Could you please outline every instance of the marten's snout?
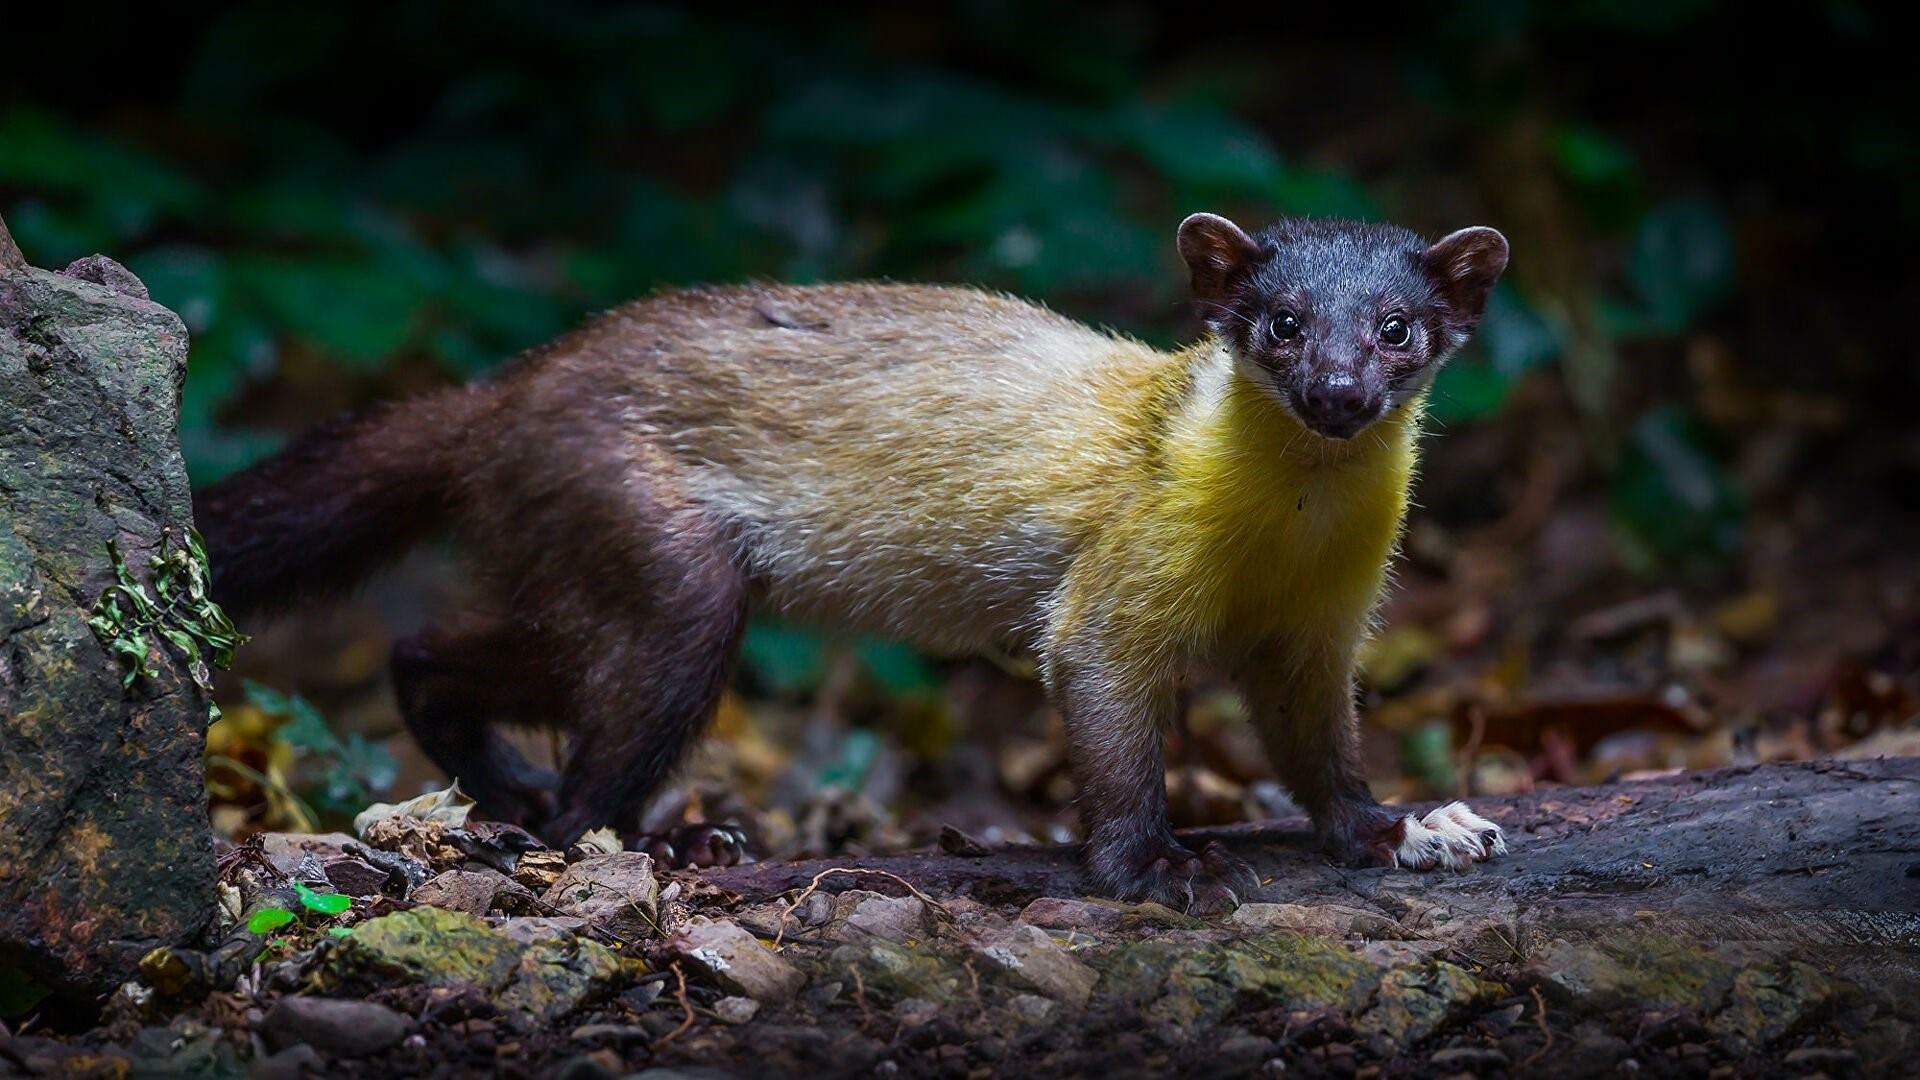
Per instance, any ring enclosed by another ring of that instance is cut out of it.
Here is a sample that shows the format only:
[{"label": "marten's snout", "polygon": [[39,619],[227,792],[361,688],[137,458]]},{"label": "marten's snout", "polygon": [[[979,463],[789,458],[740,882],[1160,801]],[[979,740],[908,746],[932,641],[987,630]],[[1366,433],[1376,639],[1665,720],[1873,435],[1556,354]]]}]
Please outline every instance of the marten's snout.
[{"label": "marten's snout", "polygon": [[1353,436],[1379,416],[1384,402],[1384,392],[1377,379],[1370,379],[1365,372],[1335,370],[1311,376],[1294,396],[1294,408],[1300,419],[1317,433],[1330,438],[1345,439]]}]

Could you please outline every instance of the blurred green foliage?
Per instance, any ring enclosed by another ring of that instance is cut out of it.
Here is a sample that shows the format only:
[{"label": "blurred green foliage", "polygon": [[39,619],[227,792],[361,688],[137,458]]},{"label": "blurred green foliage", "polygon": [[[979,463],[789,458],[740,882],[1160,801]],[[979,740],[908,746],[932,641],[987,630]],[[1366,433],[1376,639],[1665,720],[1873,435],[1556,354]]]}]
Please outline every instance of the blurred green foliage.
[{"label": "blurred green foliage", "polygon": [[[1433,414],[1447,426],[1498,420],[1523,382],[1566,367],[1576,397],[1631,436],[1595,444],[1628,549],[1644,565],[1728,550],[1742,511],[1719,460],[1670,385],[1624,386],[1618,350],[1635,342],[1679,342],[1721,316],[1740,276],[1727,177],[1764,178],[1768,198],[1791,203],[1818,181],[1889,196],[1900,228],[1914,227],[1916,142],[1896,100],[1856,94],[1838,127],[1796,86],[1751,79],[1726,103],[1729,29],[1791,33],[1797,56],[1839,54],[1873,35],[1877,18],[1854,3],[1809,4],[1799,26],[1758,26],[1734,3],[1559,4],[1510,0],[1405,11],[1390,42],[1374,24],[1330,13],[1254,16],[1240,34],[1193,35],[1192,17],[1133,5],[1098,10],[976,2],[940,16],[848,9],[717,14],[661,7],[465,5],[453,20],[435,5],[236,7],[121,29],[120,88],[79,95],[51,81],[0,101],[0,209],[30,256],[52,266],[98,249],[122,258],[194,332],[182,433],[193,478],[204,483],[259,457],[314,414],[436,380],[472,376],[599,309],[673,282],[882,276],[970,281],[1019,292],[1163,343],[1193,329],[1170,233],[1182,214],[1207,207],[1258,219],[1288,212],[1396,218],[1433,231],[1546,203],[1561,209],[1502,220],[1522,252],[1472,351],[1440,375]],[[764,678],[778,686],[811,663],[765,637],[748,645]],[[1519,144],[1539,175],[1493,166]],[[1680,145],[1696,156],[1684,163],[1650,160],[1648,148]],[[1546,253],[1586,269],[1557,273],[1526,258]]]},{"label": "blurred green foliage", "polygon": [[299,694],[287,694],[248,679],[245,683],[248,702],[277,723],[272,739],[291,748],[300,766],[300,775],[312,787],[304,787],[299,796],[320,813],[347,816],[361,811],[375,796],[387,794],[396,779],[398,765],[390,749],[356,732],[340,738],[313,704]]}]

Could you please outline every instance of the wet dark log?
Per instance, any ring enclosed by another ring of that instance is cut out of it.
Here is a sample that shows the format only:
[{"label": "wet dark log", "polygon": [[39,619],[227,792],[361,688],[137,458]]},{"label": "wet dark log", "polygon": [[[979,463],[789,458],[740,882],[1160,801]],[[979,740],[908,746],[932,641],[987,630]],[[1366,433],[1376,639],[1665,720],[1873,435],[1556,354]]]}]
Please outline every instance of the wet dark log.
[{"label": "wet dark log", "polygon": [[[1401,920],[1413,908],[1445,910],[1452,920],[1486,920],[1509,928],[1519,951],[1530,942],[1602,935],[1623,927],[1649,928],[1702,943],[1765,941],[1814,952],[1920,946],[1920,758],[1738,767],[1648,781],[1472,800],[1474,808],[1506,828],[1512,854],[1462,873],[1340,868],[1314,852],[1304,820],[1192,831],[1191,842],[1217,837],[1252,862],[1266,883],[1255,901],[1368,909]],[[1072,848],[1003,849],[975,859],[938,853],[754,864],[702,873],[706,880],[755,900],[800,887],[831,866],[858,866],[892,872],[934,895],[967,895],[996,904],[1084,892]],[[834,889],[848,887],[851,879],[829,878]],[[868,878],[861,887],[885,888]]]}]

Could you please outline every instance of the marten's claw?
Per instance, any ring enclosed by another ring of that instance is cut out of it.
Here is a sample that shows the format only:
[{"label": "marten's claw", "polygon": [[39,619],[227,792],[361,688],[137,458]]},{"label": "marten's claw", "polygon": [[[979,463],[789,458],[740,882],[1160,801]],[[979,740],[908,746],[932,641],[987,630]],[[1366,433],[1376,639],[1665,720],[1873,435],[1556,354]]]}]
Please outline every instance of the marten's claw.
[{"label": "marten's claw", "polygon": [[1457,870],[1464,869],[1473,863],[1508,853],[1503,833],[1498,825],[1474,813],[1465,803],[1456,801],[1433,810],[1422,819],[1410,814],[1391,825],[1389,839],[1391,864],[1401,868],[1423,870],[1441,866]]},{"label": "marten's claw", "polygon": [[1250,898],[1260,886],[1259,878],[1248,863],[1227,851],[1219,842],[1210,842],[1198,855],[1179,845],[1171,843],[1154,849],[1132,872],[1117,880],[1101,881],[1101,890],[1126,900],[1152,901],[1195,915],[1216,914],[1232,910]]},{"label": "marten's claw", "polygon": [[747,859],[745,831],[734,825],[700,823],[678,825],[664,831],[632,837],[626,842],[629,850],[645,851],[664,867],[679,869],[735,865]]}]

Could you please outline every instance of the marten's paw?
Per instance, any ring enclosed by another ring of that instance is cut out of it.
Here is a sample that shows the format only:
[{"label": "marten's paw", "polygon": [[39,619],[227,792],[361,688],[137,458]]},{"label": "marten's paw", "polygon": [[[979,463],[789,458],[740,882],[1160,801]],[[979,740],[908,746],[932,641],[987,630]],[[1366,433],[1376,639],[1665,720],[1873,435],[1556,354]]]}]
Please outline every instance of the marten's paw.
[{"label": "marten's paw", "polygon": [[1390,825],[1386,842],[1390,863],[1401,868],[1423,870],[1441,866],[1457,870],[1508,852],[1501,827],[1474,813],[1465,803],[1456,801],[1433,810],[1421,819],[1409,814]]},{"label": "marten's paw", "polygon": [[1170,840],[1154,844],[1135,858],[1109,861],[1096,854],[1091,860],[1091,869],[1099,891],[1127,901],[1152,901],[1193,914],[1217,914],[1235,909],[1260,887],[1259,878],[1247,862],[1231,854],[1219,842],[1210,842],[1197,854]]},{"label": "marten's paw", "polygon": [[671,868],[698,868],[736,865],[748,859],[745,832],[735,824],[680,824],[661,832],[645,834],[629,838],[626,845],[628,849],[648,852],[658,864]]}]

